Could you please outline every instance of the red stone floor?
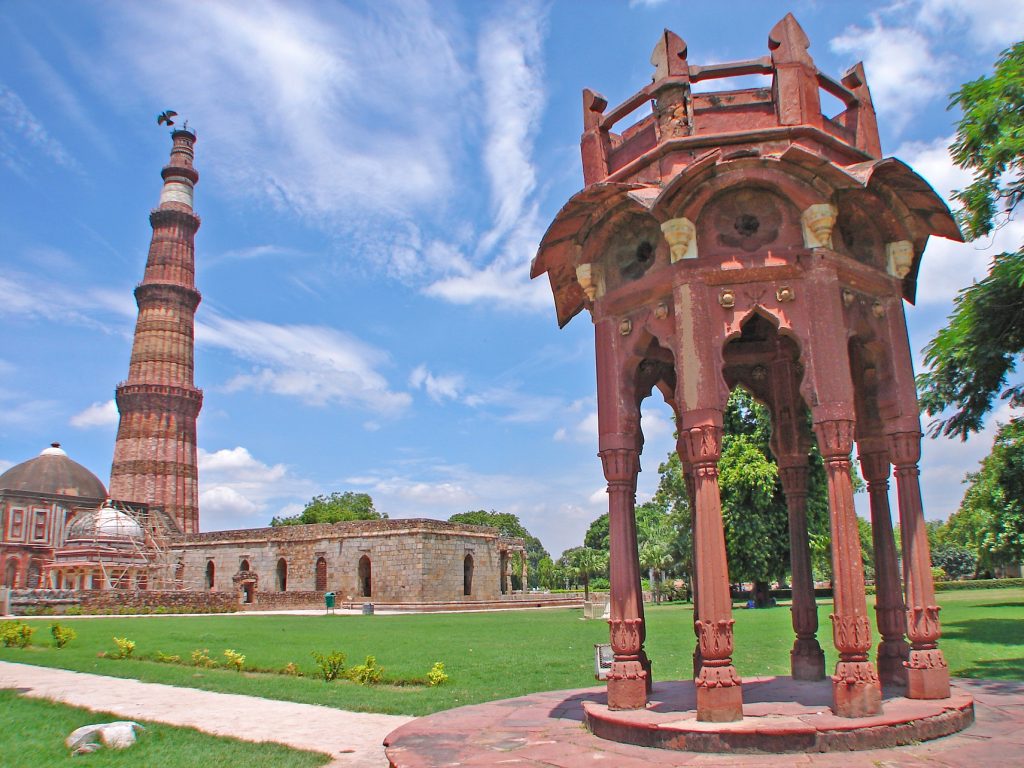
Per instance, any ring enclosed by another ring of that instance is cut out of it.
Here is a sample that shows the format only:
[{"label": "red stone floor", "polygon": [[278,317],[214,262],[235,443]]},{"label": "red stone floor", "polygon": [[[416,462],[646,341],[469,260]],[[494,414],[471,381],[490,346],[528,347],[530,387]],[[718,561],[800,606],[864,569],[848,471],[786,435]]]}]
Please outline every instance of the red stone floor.
[{"label": "red stone floor", "polygon": [[[773,754],[712,754],[649,748],[608,741],[592,735],[583,726],[583,701],[603,701],[604,687],[542,693],[445,711],[412,721],[389,734],[384,743],[392,768],[453,768],[457,766],[527,768],[576,768],[596,766],[615,768],[715,766],[742,768],[774,768],[781,766],[810,766],[814,768],[943,768],[1009,768],[1024,765],[1024,682],[956,679],[953,693],[974,697],[976,722],[961,733],[909,746],[856,751]],[[902,700],[888,698],[887,714],[895,716]],[[656,683],[652,699],[658,698],[660,686]]]}]

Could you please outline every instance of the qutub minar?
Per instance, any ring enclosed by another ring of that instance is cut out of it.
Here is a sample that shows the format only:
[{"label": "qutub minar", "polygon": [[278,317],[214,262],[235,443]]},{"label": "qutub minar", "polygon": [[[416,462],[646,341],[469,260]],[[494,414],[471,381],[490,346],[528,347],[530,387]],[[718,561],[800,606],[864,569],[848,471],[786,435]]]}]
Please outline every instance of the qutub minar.
[{"label": "qutub minar", "polygon": [[186,534],[199,532],[196,424],[204,396],[194,385],[194,316],[202,297],[195,287],[194,237],[201,221],[193,210],[193,196],[199,173],[193,168],[195,133],[186,128],[172,131],[173,144],[169,162],[162,170],[163,186],[158,207],[149,214],[153,232],[143,279],[134,291],[139,310],[127,379],[116,388],[116,401],[120,418],[113,458],[109,491],[112,498],[141,501],[163,508]]}]

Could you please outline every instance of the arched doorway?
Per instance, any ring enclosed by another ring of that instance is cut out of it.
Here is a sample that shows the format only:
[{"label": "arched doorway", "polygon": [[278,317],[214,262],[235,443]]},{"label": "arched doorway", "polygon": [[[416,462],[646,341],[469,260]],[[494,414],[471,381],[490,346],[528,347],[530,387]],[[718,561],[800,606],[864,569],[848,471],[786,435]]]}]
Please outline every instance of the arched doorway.
[{"label": "arched doorway", "polygon": [[17,585],[18,561],[14,558],[9,558],[4,569],[4,576],[3,585],[10,588],[15,588]]},{"label": "arched doorway", "polygon": [[278,560],[276,568],[276,585],[277,591],[282,592],[287,591],[287,574],[288,568],[286,559],[282,558]]},{"label": "arched doorway", "polygon": [[243,559],[240,563],[239,568],[239,576],[235,578],[239,579],[243,603],[250,604],[254,602],[254,597],[256,585],[256,575],[251,573],[251,568],[250,563],[247,559]]},{"label": "arched doorway", "polygon": [[364,555],[360,559],[358,565],[358,579],[360,594],[363,597],[372,597],[372,575],[371,562],[368,556]]},{"label": "arched doorway", "polygon": [[212,560],[207,563],[205,575],[205,586],[208,591],[213,591],[215,587],[215,566]]},{"label": "arched doorway", "polygon": [[463,578],[464,582],[463,586],[464,590],[463,592],[464,596],[471,596],[472,592],[472,586],[474,565],[474,561],[471,554],[467,554],[464,559],[464,571]]},{"label": "arched doorway", "polygon": [[499,586],[501,594],[507,594],[509,587],[508,583],[509,567],[509,555],[507,551],[501,551],[499,561]]},{"label": "arched doorway", "polygon": [[327,561],[323,556],[317,558],[315,565],[315,591],[327,591],[328,573]]}]

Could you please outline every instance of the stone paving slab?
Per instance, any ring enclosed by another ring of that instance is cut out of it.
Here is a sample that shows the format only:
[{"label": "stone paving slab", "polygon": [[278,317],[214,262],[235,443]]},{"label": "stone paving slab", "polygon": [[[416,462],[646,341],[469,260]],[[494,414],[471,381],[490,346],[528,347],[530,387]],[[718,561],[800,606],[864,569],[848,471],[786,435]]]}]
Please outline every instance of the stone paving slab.
[{"label": "stone paving slab", "polygon": [[193,727],[204,732],[256,742],[273,742],[296,748],[327,753],[333,758],[329,768],[380,768],[387,765],[382,743],[386,734],[414,718],[402,716],[352,712],[326,707],[199,690],[9,662],[0,662],[0,688],[24,689],[25,695],[116,714],[125,719],[148,720],[178,726]]},{"label": "stone paving slab", "polygon": [[392,768],[444,768],[509,765],[518,768],[588,768],[604,766],[611,768],[681,768],[686,765],[713,768],[776,768],[781,765],[815,768],[959,768],[966,766],[1024,766],[1024,682],[955,679],[954,693],[975,698],[976,722],[964,731],[929,742],[888,749],[871,749],[854,752],[829,752],[774,754],[717,754],[674,751],[622,744],[601,739],[583,728],[584,701],[599,700],[605,693],[604,687],[539,693],[515,699],[447,710],[410,722],[388,735],[385,744]]}]

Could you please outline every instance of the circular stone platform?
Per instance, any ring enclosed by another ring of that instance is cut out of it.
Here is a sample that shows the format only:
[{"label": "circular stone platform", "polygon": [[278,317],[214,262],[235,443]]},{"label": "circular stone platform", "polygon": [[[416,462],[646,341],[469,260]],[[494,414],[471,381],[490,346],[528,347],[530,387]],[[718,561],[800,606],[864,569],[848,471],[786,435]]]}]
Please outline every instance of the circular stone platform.
[{"label": "circular stone platform", "polygon": [[[1024,682],[955,680],[952,699],[930,702],[909,700],[890,690],[884,698],[882,717],[853,720],[834,718],[829,711],[830,683],[795,683],[787,678],[748,678],[744,680],[744,720],[728,727],[744,729],[744,736],[772,731],[802,753],[786,759],[805,768],[872,768],[882,764],[891,768],[948,768],[953,765],[1016,765],[1024,751]],[[779,763],[755,745],[727,746],[729,753],[697,755],[690,751],[652,748],[599,738],[582,726],[588,712],[606,703],[605,687],[542,692],[516,698],[465,706],[418,718],[390,733],[384,743],[391,768],[493,767],[507,764],[522,768],[593,768],[596,764],[622,768],[679,768],[692,765],[761,768]],[[667,709],[674,695],[683,696],[692,683],[655,683],[650,709],[632,714],[637,717],[648,712],[659,721],[643,727],[651,732],[663,729],[661,723],[676,724],[689,719],[690,733],[702,733],[723,727],[696,723],[692,713]],[[844,751],[821,752],[819,747],[805,747],[812,726],[815,734],[838,736],[831,747]],[[972,723],[976,706],[979,721],[962,735],[954,732]],[[616,719],[626,718],[627,712],[610,713]],[[696,738],[686,746],[690,750],[696,746]],[[789,736],[778,734],[788,726]]]},{"label": "circular stone platform", "polygon": [[840,718],[831,713],[831,680],[804,682],[785,677],[743,678],[743,720],[730,723],[697,722],[695,690],[692,681],[656,683],[646,710],[610,711],[603,699],[583,702],[585,724],[592,733],[604,739],[641,746],[696,752],[828,752],[896,747],[931,740],[963,730],[974,721],[973,697],[955,691],[948,700],[910,700],[891,690],[883,697],[883,713],[865,718]]}]

